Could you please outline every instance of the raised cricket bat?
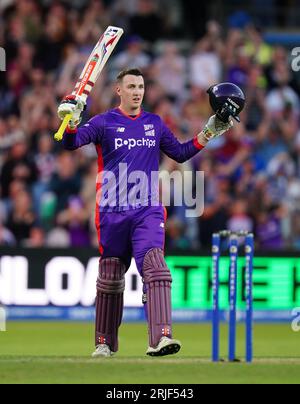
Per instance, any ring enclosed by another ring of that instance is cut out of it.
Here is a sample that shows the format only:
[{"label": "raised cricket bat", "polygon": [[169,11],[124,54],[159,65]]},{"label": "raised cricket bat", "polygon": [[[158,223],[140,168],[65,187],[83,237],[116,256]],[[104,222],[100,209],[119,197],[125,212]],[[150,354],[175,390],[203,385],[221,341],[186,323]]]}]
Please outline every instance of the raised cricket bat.
[{"label": "raised cricket bat", "polygon": [[[106,64],[113,51],[124,32],[123,29],[117,27],[109,26],[105,32],[100,38],[88,59],[85,66],[71,95],[80,95],[86,101],[99,76]],[[72,117],[72,113],[65,116],[65,117],[58,131],[54,136],[56,141],[61,141],[66,128]]]}]

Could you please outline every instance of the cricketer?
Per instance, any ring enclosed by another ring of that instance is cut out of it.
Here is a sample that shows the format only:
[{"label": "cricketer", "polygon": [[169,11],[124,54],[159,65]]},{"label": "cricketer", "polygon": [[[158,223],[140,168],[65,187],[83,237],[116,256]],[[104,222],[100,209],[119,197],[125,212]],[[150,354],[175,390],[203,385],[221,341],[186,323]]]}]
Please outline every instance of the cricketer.
[{"label": "cricketer", "polygon": [[[145,84],[142,72],[136,69],[121,71],[117,78],[116,91],[120,99],[119,107],[94,117],[86,124],[79,128],[85,103],[80,96],[72,95],[66,96],[59,106],[58,114],[62,121],[67,114],[72,114],[72,118],[63,136],[63,147],[68,150],[74,150],[91,143],[95,145],[98,156],[99,172],[97,183],[96,214],[96,227],[98,232],[100,256],[98,277],[97,281],[95,351],[92,356],[96,358],[109,357],[118,351],[118,330],[121,324],[123,312],[123,295],[125,287],[125,276],[133,256],[144,285],[143,301],[148,324],[149,344],[147,355],[154,356],[163,356],[177,353],[181,347],[181,343],[173,338],[171,312],[171,275],[164,258],[165,220],[165,210],[161,204],[152,202],[157,200],[156,194],[158,187],[150,187],[151,173],[159,171],[159,157],[161,152],[180,163],[187,161],[201,151],[211,139],[222,135],[233,126],[233,122],[231,118],[225,123],[215,115],[210,118],[202,131],[189,141],[181,144],[159,116],[142,110],[142,105],[145,92]],[[145,184],[146,194],[141,198],[133,198],[134,183],[125,188],[121,185],[134,171],[143,172],[149,184]],[[107,191],[114,187],[112,195],[117,195],[116,203],[112,204]],[[118,181],[111,180],[109,188],[104,192],[104,175],[107,183],[114,175]],[[124,197],[124,188],[127,193]]]}]

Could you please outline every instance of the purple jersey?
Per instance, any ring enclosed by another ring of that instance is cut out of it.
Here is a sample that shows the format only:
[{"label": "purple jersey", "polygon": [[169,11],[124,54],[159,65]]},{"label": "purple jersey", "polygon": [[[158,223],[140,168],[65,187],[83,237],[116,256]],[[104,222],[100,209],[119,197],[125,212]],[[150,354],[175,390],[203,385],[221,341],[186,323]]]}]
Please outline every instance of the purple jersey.
[{"label": "purple jersey", "polygon": [[[153,205],[158,201],[158,189],[159,185],[158,178],[160,150],[171,158],[180,163],[187,161],[199,152],[204,147],[197,142],[197,137],[185,143],[181,144],[163,122],[160,116],[143,111],[134,118],[126,115],[119,109],[114,109],[103,114],[95,116],[87,124],[75,131],[67,130],[63,139],[63,144],[66,149],[73,150],[91,143],[95,144],[99,160],[99,173],[97,183],[97,203],[100,207],[100,211],[117,212]],[[131,198],[133,194],[138,196]]]}]

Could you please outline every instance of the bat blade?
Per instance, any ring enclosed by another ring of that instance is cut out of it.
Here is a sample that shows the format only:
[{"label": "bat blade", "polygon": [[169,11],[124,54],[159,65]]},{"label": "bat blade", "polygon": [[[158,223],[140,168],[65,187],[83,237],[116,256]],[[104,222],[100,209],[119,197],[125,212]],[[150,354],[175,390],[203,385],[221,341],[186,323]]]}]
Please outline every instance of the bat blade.
[{"label": "bat blade", "polygon": [[72,94],[75,95],[80,95],[86,100],[99,76],[106,64],[113,51],[120,39],[124,32],[121,28],[110,26],[101,37],[96,45],[89,58],[83,70]]}]

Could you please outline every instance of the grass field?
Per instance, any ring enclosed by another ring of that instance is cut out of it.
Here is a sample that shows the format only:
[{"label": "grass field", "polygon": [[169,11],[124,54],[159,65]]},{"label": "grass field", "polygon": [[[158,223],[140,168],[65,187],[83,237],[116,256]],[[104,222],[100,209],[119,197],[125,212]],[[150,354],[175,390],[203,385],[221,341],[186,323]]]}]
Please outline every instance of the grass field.
[{"label": "grass field", "polygon": [[[0,384],[22,383],[114,383],[151,384],[170,383],[174,384],[229,383],[300,383],[300,333],[293,333],[289,324],[277,325],[255,325],[255,362],[251,365],[243,363],[234,364],[226,363],[214,364],[210,363],[211,339],[211,330],[209,325],[174,325],[175,335],[183,342],[183,349],[178,355],[162,358],[151,358],[144,356],[147,345],[146,326],[142,324],[136,325],[125,325],[121,328],[120,339],[120,351],[116,357],[102,360],[93,360],[89,358],[93,348],[93,325],[81,323],[8,323],[8,331],[0,333]],[[244,332],[242,326],[238,331],[238,355],[244,354]],[[221,350],[226,353],[226,327],[222,331],[224,343]]]}]

